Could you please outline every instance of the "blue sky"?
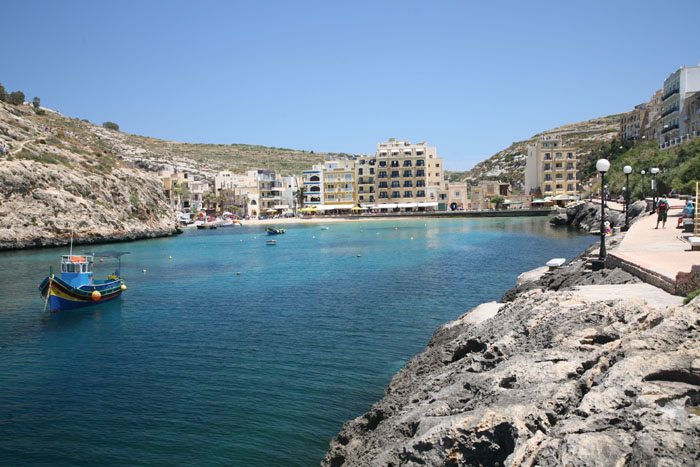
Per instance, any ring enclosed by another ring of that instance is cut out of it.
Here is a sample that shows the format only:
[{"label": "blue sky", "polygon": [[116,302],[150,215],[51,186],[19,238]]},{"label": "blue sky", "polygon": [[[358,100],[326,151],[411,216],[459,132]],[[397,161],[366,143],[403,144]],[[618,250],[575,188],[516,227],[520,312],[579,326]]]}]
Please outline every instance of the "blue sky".
[{"label": "blue sky", "polygon": [[2,4],[3,21],[0,30],[0,81],[8,91],[18,90],[71,117],[87,118],[92,122],[116,121],[123,131],[170,140],[227,144],[242,143],[331,152],[373,153],[377,143],[391,137],[435,145],[448,170],[465,170],[514,142],[559,125],[625,111],[649,99],[667,75],[682,65],[693,66],[700,62],[700,43],[697,20],[700,16],[700,2],[680,0],[665,7],[657,1],[582,2],[352,1],[93,2],[24,0]]}]

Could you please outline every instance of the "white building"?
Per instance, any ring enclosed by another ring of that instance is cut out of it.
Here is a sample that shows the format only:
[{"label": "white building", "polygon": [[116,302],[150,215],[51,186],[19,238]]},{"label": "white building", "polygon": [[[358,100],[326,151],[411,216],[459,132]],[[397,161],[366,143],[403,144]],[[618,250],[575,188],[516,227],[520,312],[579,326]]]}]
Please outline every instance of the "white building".
[{"label": "white building", "polygon": [[668,142],[677,138],[687,136],[689,132],[687,116],[682,114],[685,108],[685,102],[688,97],[688,94],[700,91],[700,65],[692,67],[682,67],[668,76],[664,82],[663,104],[663,108],[661,128],[661,142]]}]

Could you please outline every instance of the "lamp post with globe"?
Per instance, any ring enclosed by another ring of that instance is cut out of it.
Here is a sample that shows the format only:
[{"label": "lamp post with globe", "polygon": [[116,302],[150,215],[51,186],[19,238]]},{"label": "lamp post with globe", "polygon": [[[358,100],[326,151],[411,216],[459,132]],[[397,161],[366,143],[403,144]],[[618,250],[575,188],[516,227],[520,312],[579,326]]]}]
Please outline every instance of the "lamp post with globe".
[{"label": "lamp post with globe", "polygon": [[632,171],[632,166],[627,165],[622,169],[626,176],[625,200],[625,224],[621,230],[625,232],[629,230],[629,216],[628,212],[629,208],[629,199],[630,195],[629,188],[629,176]]},{"label": "lamp post with globe", "polygon": [[605,267],[605,259],[606,255],[605,242],[605,228],[604,224],[605,220],[605,210],[604,212],[605,204],[605,173],[610,169],[610,164],[608,160],[604,159],[599,159],[596,164],[596,169],[601,173],[601,206],[600,229],[600,247],[598,259],[592,261],[592,266],[594,271],[602,269]]},{"label": "lamp post with globe", "polygon": [[642,177],[642,198],[645,199],[644,179],[644,177],[645,173],[646,175],[646,171],[642,169],[640,173]]}]

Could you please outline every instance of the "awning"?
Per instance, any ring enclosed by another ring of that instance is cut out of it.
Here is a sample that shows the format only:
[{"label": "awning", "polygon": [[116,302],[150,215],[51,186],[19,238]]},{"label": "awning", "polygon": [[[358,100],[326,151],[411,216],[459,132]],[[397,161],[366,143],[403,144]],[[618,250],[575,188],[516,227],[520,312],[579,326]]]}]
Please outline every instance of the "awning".
[{"label": "awning", "polygon": [[377,207],[379,209],[392,209],[397,207],[397,204],[395,203],[389,203],[385,204],[378,204]]},{"label": "awning", "polygon": [[317,210],[316,206],[312,206],[310,207],[306,207],[299,209],[299,211],[304,212],[310,212],[315,211]]},{"label": "awning", "polygon": [[435,202],[422,202],[417,204],[420,207],[437,207],[439,203]]},{"label": "awning", "polygon": [[506,205],[515,204],[523,204],[522,201],[514,201],[507,200],[502,204]]},{"label": "awning", "polygon": [[420,203],[398,203],[398,207],[401,208],[418,207],[418,204]]},{"label": "awning", "polygon": [[317,206],[317,210],[325,211],[337,209],[350,209],[355,205],[351,204],[340,204],[334,205],[324,204],[326,205],[321,205]]}]

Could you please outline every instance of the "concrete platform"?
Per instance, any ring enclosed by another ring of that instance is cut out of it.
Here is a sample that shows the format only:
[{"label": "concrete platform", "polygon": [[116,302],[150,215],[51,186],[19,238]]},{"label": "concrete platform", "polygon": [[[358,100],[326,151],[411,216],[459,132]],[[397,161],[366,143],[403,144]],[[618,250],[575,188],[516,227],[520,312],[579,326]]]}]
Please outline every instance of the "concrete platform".
[{"label": "concrete platform", "polygon": [[692,251],[688,239],[692,234],[676,228],[678,218],[685,203],[683,200],[669,199],[671,207],[665,227],[656,229],[656,214],[647,214],[632,225],[617,248],[609,252],[608,260],[612,265],[619,266],[631,273],[656,286],[661,287],[671,293],[678,293],[677,277],[679,273],[689,273],[694,265],[700,265],[700,251]]}]

